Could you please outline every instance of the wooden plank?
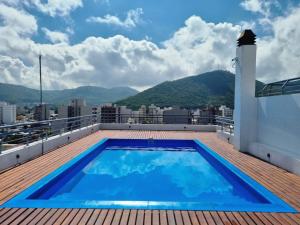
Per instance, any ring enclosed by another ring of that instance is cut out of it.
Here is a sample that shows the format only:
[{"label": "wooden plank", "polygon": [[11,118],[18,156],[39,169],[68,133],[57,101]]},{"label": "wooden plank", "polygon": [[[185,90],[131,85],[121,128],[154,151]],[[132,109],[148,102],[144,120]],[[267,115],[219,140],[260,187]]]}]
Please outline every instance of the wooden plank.
[{"label": "wooden plank", "polygon": [[[58,217],[54,218],[54,220],[52,224],[62,224],[63,222],[71,212],[73,209],[65,209]],[[50,223],[49,225],[51,225]]]},{"label": "wooden plank", "polygon": [[177,210],[175,210],[174,213],[176,224],[177,225],[183,225],[183,221],[181,211]]},{"label": "wooden plank", "polygon": [[95,224],[97,219],[100,214],[101,210],[97,209],[95,209],[87,222],[87,225],[94,225]]},{"label": "wooden plank", "polygon": [[51,218],[57,211],[57,209],[50,209],[44,217],[40,220],[39,220],[37,224],[41,225],[46,223],[50,218],[51,220]]},{"label": "wooden plank", "polygon": [[147,225],[151,225],[152,223],[152,214],[151,210],[145,210],[145,217],[144,224]]},{"label": "wooden plank", "polygon": [[18,209],[9,217],[4,221],[3,220],[0,224],[3,225],[7,225],[11,223],[21,215],[21,214],[26,212],[27,210],[24,208],[20,209]]},{"label": "wooden plank", "polygon": [[195,211],[188,211],[189,215],[192,225],[200,225],[200,223],[199,222],[196,214]]},{"label": "wooden plank", "polygon": [[94,210],[92,209],[87,209],[83,216],[79,222],[79,224],[87,224]]},{"label": "wooden plank", "polygon": [[79,224],[79,222],[85,213],[87,209],[80,209],[76,214],[72,221],[71,220],[70,225],[75,225]]},{"label": "wooden plank", "polygon": [[157,210],[153,210],[152,213],[152,223],[153,225],[160,224],[159,219],[160,219],[159,216],[159,211]]},{"label": "wooden plank", "polygon": [[247,224],[251,225],[255,225],[255,222],[249,217],[247,213],[243,212],[238,213],[240,214],[247,223]]},{"label": "wooden plank", "polygon": [[120,225],[127,225],[129,220],[130,210],[124,210],[122,214],[121,221],[120,220]]},{"label": "wooden plank", "polygon": [[47,216],[47,213],[51,210],[49,209],[43,209],[35,216],[37,217],[35,217],[31,220],[29,224],[37,224],[46,214]]},{"label": "wooden plank", "polygon": [[138,210],[137,214],[136,225],[143,225],[144,223],[144,210]]},{"label": "wooden plank", "polygon": [[62,225],[66,225],[71,223],[71,222],[74,218],[78,212],[80,210],[78,209],[72,209],[74,210],[70,210],[72,211],[67,215],[65,219],[63,220]]},{"label": "wooden plank", "polygon": [[238,213],[236,212],[232,212],[232,214],[236,219],[240,225],[247,225],[248,224],[244,218]]},{"label": "wooden plank", "polygon": [[199,222],[200,222],[201,225],[204,224],[202,225],[207,225],[208,223],[205,217],[203,212],[201,211],[197,211],[196,214],[197,217]]},{"label": "wooden plank", "polygon": [[[34,210],[33,208],[29,208],[27,209],[22,213],[14,220],[13,221],[12,223],[15,224],[19,224],[27,218]],[[4,221],[3,225],[4,224],[8,221]]]},{"label": "wooden plank", "polygon": [[40,208],[38,209],[34,209],[34,211],[29,215],[21,222],[20,221],[20,225],[29,224],[30,224],[30,223],[33,219],[37,217],[37,215],[44,209],[40,209]]},{"label": "wooden plank", "polygon": [[135,225],[136,221],[137,214],[137,210],[130,210],[129,221],[128,220],[128,225]]},{"label": "wooden plank", "polygon": [[171,225],[176,225],[175,216],[174,215],[174,211],[170,210],[167,211],[168,224]]},{"label": "wooden plank", "polygon": [[292,218],[284,216],[286,215],[282,213],[271,213],[272,216],[278,220],[283,224],[286,224],[297,225],[299,224],[295,222]]},{"label": "wooden plank", "polygon": [[248,216],[257,224],[262,224],[262,225],[264,224],[266,225],[271,224],[262,216],[256,215],[255,213],[251,212],[247,212]]},{"label": "wooden plank", "polygon": [[[161,210],[159,211],[160,219],[160,224],[163,225],[167,225],[168,223],[166,210]],[[149,224],[151,224],[150,222]]]},{"label": "wooden plank", "polygon": [[189,215],[187,211],[181,211],[183,222],[184,225],[192,225],[192,223],[191,223]]},{"label": "wooden plank", "polygon": [[103,224],[108,213],[108,210],[106,209],[105,209],[101,210],[101,211],[95,223],[95,224],[100,225],[102,225]]},{"label": "wooden plank", "polygon": [[20,209],[17,208],[12,208],[14,209],[10,209],[4,214],[0,217],[0,224],[1,224],[8,219],[13,215]]},{"label": "wooden plank", "polygon": [[204,211],[203,213],[206,220],[208,224],[216,224],[213,219],[211,215],[208,211]]},{"label": "wooden plank", "polygon": [[58,209],[45,224],[46,225],[51,225],[55,224],[55,223],[58,219],[66,210],[67,209]]},{"label": "wooden plank", "polygon": [[116,210],[113,220],[111,224],[114,225],[119,225],[120,223],[121,218],[122,216],[123,210],[117,209],[119,210]]},{"label": "wooden plank", "polygon": [[212,211],[210,213],[213,219],[216,224],[222,224],[223,223],[218,214],[216,213],[218,212]]},{"label": "wooden plank", "polygon": [[109,211],[108,209],[108,212],[103,224],[104,225],[110,225],[112,222],[114,217],[115,211],[114,209],[110,209]]}]

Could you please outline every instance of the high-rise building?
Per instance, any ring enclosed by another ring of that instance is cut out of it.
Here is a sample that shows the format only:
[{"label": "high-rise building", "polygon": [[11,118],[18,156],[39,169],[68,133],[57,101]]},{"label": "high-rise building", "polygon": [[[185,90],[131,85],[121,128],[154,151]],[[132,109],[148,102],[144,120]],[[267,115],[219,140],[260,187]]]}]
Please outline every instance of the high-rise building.
[{"label": "high-rise building", "polygon": [[86,105],[86,101],[83,99],[72,99],[70,102],[69,107],[69,116],[67,117],[74,117],[87,115],[91,115],[92,113],[92,107],[90,107]]},{"label": "high-rise building", "polygon": [[72,99],[69,104],[69,105],[66,106],[64,105],[58,107],[58,118],[79,117],[78,116],[92,115],[92,107],[86,105],[86,103],[84,99]]},{"label": "high-rise building", "polygon": [[191,124],[191,114],[189,110],[177,108],[175,106],[174,108],[169,110],[165,110],[163,113],[163,122],[166,124]]},{"label": "high-rise building", "polygon": [[58,118],[70,118],[66,121],[60,121],[61,127],[68,127],[68,129],[73,129],[86,126],[92,121],[88,121],[92,118],[85,118],[87,117],[81,118],[71,118],[74,117],[78,117],[90,115],[92,114],[92,107],[86,105],[86,103],[84,99],[72,99],[67,106],[63,105],[58,107]]},{"label": "high-rise building", "polygon": [[147,113],[147,107],[144,105],[142,105],[139,109],[139,123],[142,123],[143,124],[147,122],[147,117],[146,119]]},{"label": "high-rise building", "polygon": [[117,113],[116,111],[117,122],[120,123],[127,123],[131,122],[128,120],[131,118],[132,114],[132,110],[128,108],[125,106],[118,106],[117,109]]},{"label": "high-rise building", "polygon": [[219,107],[220,115],[224,117],[228,117],[232,118],[233,116],[233,110],[231,108],[224,106],[226,105],[222,105]]},{"label": "high-rise building", "polygon": [[43,105],[39,105],[35,106],[34,111],[34,120],[40,121],[47,120],[49,119],[50,115],[49,109],[49,105],[47,104],[41,104]]},{"label": "high-rise building", "polygon": [[102,105],[100,109],[101,119],[101,123],[114,123],[118,122],[117,119],[117,108],[111,104],[104,104],[106,105]]},{"label": "high-rise building", "polygon": [[151,104],[148,108],[148,112],[149,122],[153,124],[159,124],[163,123],[163,110],[153,104]]},{"label": "high-rise building", "polygon": [[16,121],[16,105],[11,105],[5,102],[0,102],[0,124],[14,124]]}]

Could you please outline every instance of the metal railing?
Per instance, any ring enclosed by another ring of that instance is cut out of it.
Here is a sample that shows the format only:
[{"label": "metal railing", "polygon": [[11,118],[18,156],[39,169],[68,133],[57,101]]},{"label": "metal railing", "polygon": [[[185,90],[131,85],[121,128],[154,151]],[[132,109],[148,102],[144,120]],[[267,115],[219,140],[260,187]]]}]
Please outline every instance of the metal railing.
[{"label": "metal railing", "polygon": [[230,135],[234,133],[234,122],[232,117],[228,117],[216,116],[216,124],[221,127],[221,131],[224,131],[229,133]]},{"label": "metal railing", "polygon": [[98,121],[97,115],[85,115],[87,116],[82,116],[66,118],[51,120],[32,122],[18,123],[11,125],[0,126],[0,152],[21,145],[27,145],[32,142],[40,140],[44,141],[48,139],[49,137],[61,134],[70,131],[91,125],[97,123]]},{"label": "metal railing", "polygon": [[170,124],[203,125],[219,125],[223,127],[222,129],[229,129],[230,132],[233,132],[233,122],[229,118],[212,115],[203,116],[190,114],[184,115],[137,115],[127,114],[106,113],[102,114],[97,114],[75,117],[66,118],[42,121],[21,123],[10,125],[0,126],[0,152],[21,145],[28,145],[32,142],[42,140],[42,142],[52,136],[60,135],[66,132],[70,131],[98,123],[137,124]]},{"label": "metal railing", "polygon": [[99,122],[104,123],[116,123],[139,124],[188,124],[201,125],[214,124],[216,123],[215,119],[215,115],[206,115],[208,116],[188,114],[184,115],[176,115],[172,114],[168,115],[161,114],[157,115],[139,115],[127,114],[107,113],[103,113],[105,114],[101,114]]},{"label": "metal railing", "polygon": [[280,95],[284,95],[291,94],[300,93],[300,77],[296,78],[280,81],[267,84],[261,90],[257,92],[256,96],[258,97],[271,96]]}]

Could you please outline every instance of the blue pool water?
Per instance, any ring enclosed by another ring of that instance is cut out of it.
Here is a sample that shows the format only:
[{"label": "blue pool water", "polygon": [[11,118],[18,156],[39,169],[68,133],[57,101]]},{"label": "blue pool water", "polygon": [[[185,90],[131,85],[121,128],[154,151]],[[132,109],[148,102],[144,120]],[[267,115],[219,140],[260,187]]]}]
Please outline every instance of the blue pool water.
[{"label": "blue pool water", "polygon": [[146,208],[169,209],[187,209],[253,211],[272,211],[293,212],[294,210],[284,202],[199,142],[191,141],[152,141],[143,140],[139,141],[121,140],[106,140],[72,161],[65,168],[61,168],[49,176],[10,201],[5,204],[17,207],[37,207],[41,204],[45,207],[98,208]]}]

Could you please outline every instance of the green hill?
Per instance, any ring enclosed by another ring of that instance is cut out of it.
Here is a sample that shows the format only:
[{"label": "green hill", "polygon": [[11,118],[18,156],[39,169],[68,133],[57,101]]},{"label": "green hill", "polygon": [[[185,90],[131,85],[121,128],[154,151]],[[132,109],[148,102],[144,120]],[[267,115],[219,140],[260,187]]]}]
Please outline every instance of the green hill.
[{"label": "green hill", "polygon": [[[194,76],[190,76],[179,80],[164,82],[158,85],[139,93],[134,96],[129,97],[120,101],[117,101],[116,104],[121,105],[125,105],[136,110],[141,105],[147,105],[154,104],[161,107],[168,106],[177,106],[189,108],[202,107],[209,104],[214,105],[219,105],[224,104],[233,108],[234,100],[234,89],[235,79],[234,74],[227,71],[216,70],[218,71],[209,72]],[[257,82],[257,88],[261,88],[263,84],[261,82]]]},{"label": "green hill", "polygon": [[[131,88],[127,87],[117,87],[108,89],[106,88],[91,86],[83,86],[74,89],[56,90],[47,90],[43,91],[44,102],[52,104],[59,104],[68,103],[69,100],[73,98],[82,98],[86,99],[87,103],[93,105],[109,102],[113,102],[122,99],[122,98],[132,96],[139,92]],[[28,104],[39,103],[40,95],[38,90],[33,89],[18,85],[0,83],[0,101],[4,101],[15,104]]]}]

